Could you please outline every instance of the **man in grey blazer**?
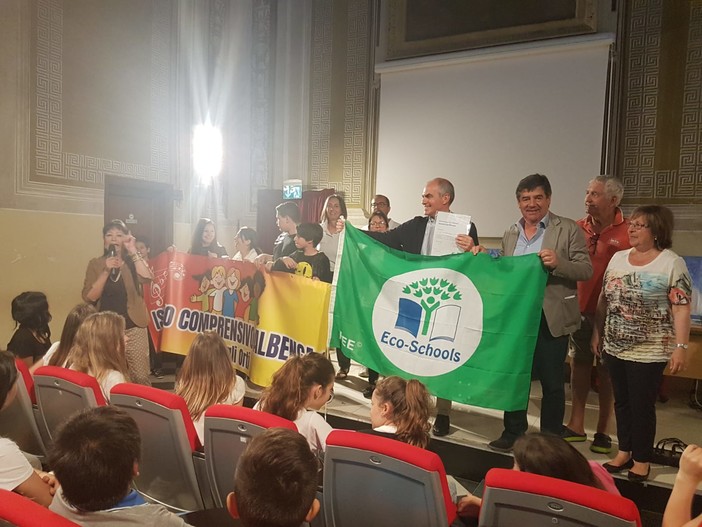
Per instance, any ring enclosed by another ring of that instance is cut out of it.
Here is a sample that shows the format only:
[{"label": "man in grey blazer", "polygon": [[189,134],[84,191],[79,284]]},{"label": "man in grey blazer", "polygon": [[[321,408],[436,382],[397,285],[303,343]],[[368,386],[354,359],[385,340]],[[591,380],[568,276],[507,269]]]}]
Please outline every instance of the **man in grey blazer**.
[{"label": "man in grey blazer", "polygon": [[[534,352],[532,375],[541,381],[543,393],[541,409],[541,431],[561,435],[565,406],[564,379],[564,364],[567,352],[568,336],[580,327],[580,312],[577,294],[577,281],[588,280],[592,274],[592,267],[582,230],[573,220],[555,215],[549,211],[551,199],[551,186],[547,177],[540,174],[533,174],[519,181],[516,192],[518,206],[523,217],[506,231],[502,240],[502,253],[507,256],[514,256],[537,253],[549,274],[545,291],[539,332]],[[526,410],[504,412],[504,430],[501,437],[489,443],[491,450],[510,452],[517,437],[524,434],[528,427]]]}]

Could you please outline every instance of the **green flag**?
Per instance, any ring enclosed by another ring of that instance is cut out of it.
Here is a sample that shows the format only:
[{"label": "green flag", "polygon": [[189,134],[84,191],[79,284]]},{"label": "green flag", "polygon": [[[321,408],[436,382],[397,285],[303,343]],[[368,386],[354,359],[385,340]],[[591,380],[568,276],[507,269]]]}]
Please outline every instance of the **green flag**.
[{"label": "green flag", "polygon": [[473,405],[509,411],[526,409],[528,400],[533,353],[538,333],[547,274],[538,255],[493,258],[487,254],[462,254],[433,257],[410,254],[386,247],[347,223],[332,288],[330,346],[342,349],[349,357],[385,375],[397,375],[422,381],[433,395]]}]

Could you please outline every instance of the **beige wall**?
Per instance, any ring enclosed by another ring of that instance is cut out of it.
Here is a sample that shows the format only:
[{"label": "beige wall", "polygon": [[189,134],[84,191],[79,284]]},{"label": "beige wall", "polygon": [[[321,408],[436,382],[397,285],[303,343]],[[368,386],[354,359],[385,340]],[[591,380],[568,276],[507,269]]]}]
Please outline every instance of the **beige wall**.
[{"label": "beige wall", "polygon": [[[14,330],[10,309],[12,299],[20,293],[27,290],[43,291],[47,296],[53,318],[51,325],[52,341],[59,339],[64,319],[72,307],[81,301],[81,292],[85,270],[89,260],[102,252],[102,216],[5,209],[0,209],[0,268],[2,272],[2,286],[0,290],[0,349],[5,347]],[[174,227],[174,240],[178,249],[184,251],[188,250],[193,225],[177,222]],[[236,231],[234,227],[224,226],[218,230],[218,237],[232,256],[234,252],[233,241]]]},{"label": "beige wall", "polygon": [[85,268],[89,259],[100,254],[102,250],[101,236],[102,216],[0,209],[0,236],[1,240],[0,267],[2,271],[2,286],[0,293],[0,346],[4,348],[11,337],[14,327],[10,312],[11,299],[22,292],[29,290],[42,291],[47,295],[54,320],[51,324],[52,340],[58,340],[66,314],[77,303],[81,301],[81,290]]}]

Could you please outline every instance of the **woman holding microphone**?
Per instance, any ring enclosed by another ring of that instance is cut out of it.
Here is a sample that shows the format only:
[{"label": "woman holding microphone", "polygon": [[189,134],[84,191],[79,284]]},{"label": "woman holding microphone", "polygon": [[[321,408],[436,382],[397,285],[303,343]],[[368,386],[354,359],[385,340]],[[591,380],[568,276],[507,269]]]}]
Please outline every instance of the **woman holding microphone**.
[{"label": "woman holding microphone", "polygon": [[147,328],[148,324],[148,312],[143,297],[142,283],[150,281],[153,277],[151,270],[136,248],[135,239],[129,232],[123,221],[116,219],[106,224],[103,229],[103,256],[90,260],[85,275],[82,297],[85,301],[96,305],[99,311],[113,311],[123,316],[126,324],[126,355],[130,376],[133,382],[150,386],[149,373],[149,352]]}]

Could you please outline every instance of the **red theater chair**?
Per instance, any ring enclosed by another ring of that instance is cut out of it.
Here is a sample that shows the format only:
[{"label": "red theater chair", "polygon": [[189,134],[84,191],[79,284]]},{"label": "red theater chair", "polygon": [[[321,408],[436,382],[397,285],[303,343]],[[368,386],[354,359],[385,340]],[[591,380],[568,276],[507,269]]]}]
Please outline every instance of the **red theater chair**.
[{"label": "red theater chair", "polygon": [[79,527],[77,524],[50,511],[46,508],[16,493],[5,490],[0,490],[0,525],[6,522],[17,527],[33,527],[40,526],[63,527]]},{"label": "red theater chair", "polygon": [[35,415],[34,408],[36,401],[33,378],[24,362],[16,357],[15,361],[18,372],[17,384],[17,395],[11,404],[4,410],[0,422],[0,436],[12,439],[19,447],[23,451],[34,455],[41,459],[46,456],[45,444],[37,425],[38,408]]},{"label": "red theater chair", "polygon": [[110,400],[112,405],[120,407],[135,419],[141,434],[142,446],[142,456],[139,466],[139,475],[135,479],[135,487],[148,500],[159,503],[176,512],[187,512],[214,507],[207,478],[204,456],[199,450],[201,446],[183,397],[158,389],[129,383],[115,385],[111,391]]},{"label": "red theater chair", "polygon": [[479,527],[515,526],[526,527],[549,525],[588,527],[641,527],[640,515],[636,506],[631,500],[595,488],[544,476],[501,468],[494,468],[487,472],[479,521]]},{"label": "red theater chair", "polygon": [[292,421],[264,412],[243,407],[228,405],[214,405],[206,410],[205,415],[204,438],[204,445],[207,473],[214,498],[217,507],[225,507],[227,494],[233,490],[234,476],[238,461],[252,439],[260,434],[268,428],[279,427],[297,431],[297,427]]},{"label": "red theater chair", "polygon": [[335,430],[327,437],[323,481],[323,496],[326,525],[336,527],[367,525],[401,525],[405,527],[448,527],[456,517],[456,509],[450,494],[442,461],[436,453],[384,437],[344,430]]},{"label": "red theater chair", "polygon": [[45,426],[50,438],[54,437],[59,426],[74,414],[82,410],[105,405],[106,401],[97,380],[93,377],[87,374],[55,366],[44,366],[37,369],[34,374],[34,382],[41,422],[40,426]]}]

